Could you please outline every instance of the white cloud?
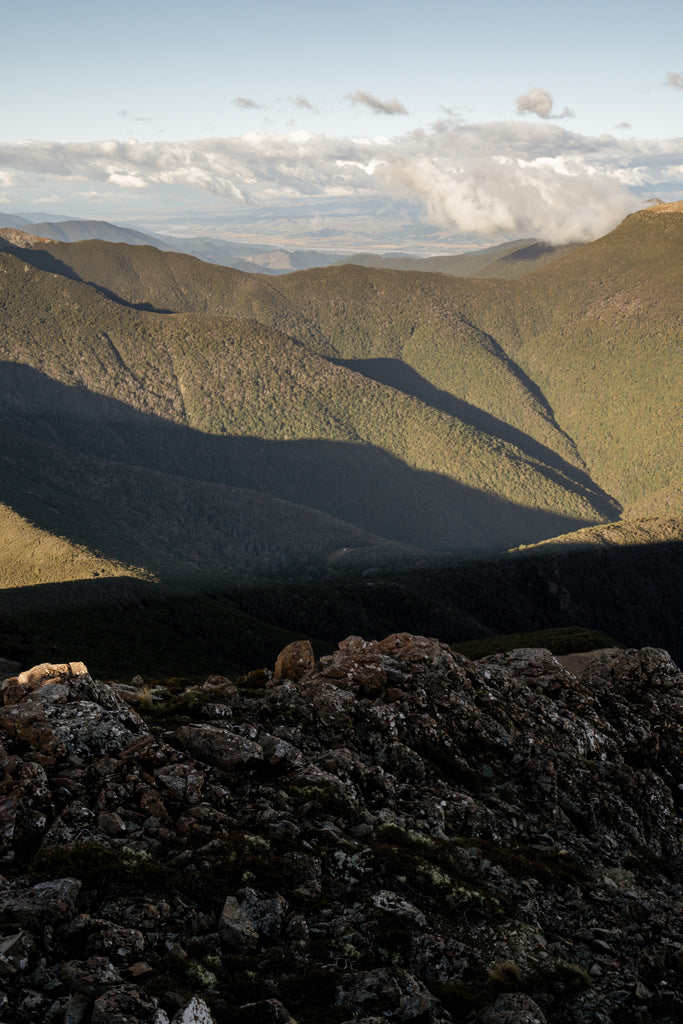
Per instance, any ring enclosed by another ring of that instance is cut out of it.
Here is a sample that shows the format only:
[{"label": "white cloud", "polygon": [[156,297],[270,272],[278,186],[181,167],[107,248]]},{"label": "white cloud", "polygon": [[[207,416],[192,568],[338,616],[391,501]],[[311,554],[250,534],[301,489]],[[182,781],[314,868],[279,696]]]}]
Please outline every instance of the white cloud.
[{"label": "white cloud", "polygon": [[550,93],[543,89],[539,88],[534,88],[525,94],[517,98],[516,102],[518,114],[532,113],[543,119],[561,119],[575,116],[573,111],[566,107],[558,114],[553,114],[553,99]]},{"label": "white cloud", "polygon": [[[236,138],[216,138],[175,143],[108,140],[83,144],[39,143],[0,144],[0,175],[8,173],[14,187],[54,189],[56,182],[78,182],[83,191],[138,190],[162,186],[166,196],[187,185],[234,202],[266,208],[281,200],[345,197],[346,208],[365,197],[394,199],[419,204],[428,223],[456,232],[517,237],[532,235],[554,242],[586,240],[603,233],[640,205],[639,193],[683,190],[683,140],[652,140],[611,136],[589,137],[574,133],[548,120],[474,124],[445,119],[427,127],[392,137],[351,139],[299,131],[286,134],[251,132]],[[54,196],[41,204],[60,201]]]},{"label": "white cloud", "polygon": [[675,72],[668,72],[664,84],[670,86],[677,88],[683,89],[683,74]]},{"label": "white cloud", "polygon": [[106,180],[111,184],[124,188],[132,188],[139,189],[147,187],[147,182],[135,173],[120,173],[116,171],[112,171]]},{"label": "white cloud", "polygon": [[408,112],[404,105],[396,98],[384,102],[372,94],[358,89],[356,92],[347,95],[347,99],[353,104],[366,106],[376,114],[393,115],[407,115]]}]

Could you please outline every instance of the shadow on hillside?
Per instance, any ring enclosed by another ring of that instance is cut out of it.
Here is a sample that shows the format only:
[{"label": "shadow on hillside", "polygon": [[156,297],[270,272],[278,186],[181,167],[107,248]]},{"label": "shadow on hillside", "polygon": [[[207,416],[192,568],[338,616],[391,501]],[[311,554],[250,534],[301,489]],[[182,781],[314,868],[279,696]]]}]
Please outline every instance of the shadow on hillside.
[{"label": "shadow on hillside", "polygon": [[[540,461],[539,471],[548,478],[589,499],[608,519],[617,520],[618,514],[614,500],[595,484],[588,474],[569,463],[554,451],[523,432],[481,409],[438,388],[415,371],[411,366],[396,358],[371,358],[352,360],[330,360],[378,382],[392,387],[423,402],[436,410],[458,418],[465,423],[498,439],[515,445],[527,455]],[[528,390],[536,386],[527,378],[523,382]],[[547,408],[547,402],[540,393],[536,396]]]},{"label": "shadow on hillside", "polygon": [[564,627],[578,627],[601,631],[632,647],[653,646],[666,648],[683,667],[683,638],[680,627],[680,609],[683,604],[683,541],[668,541],[628,547],[536,552],[449,564],[433,570],[406,571],[371,581],[355,580],[249,588],[232,594],[234,602],[245,612],[258,615],[289,630],[306,630],[322,639],[334,641],[353,633],[373,640],[401,631],[437,637],[446,642]]},{"label": "shadow on hillside", "polygon": [[[25,668],[47,661],[83,660],[94,677],[128,679],[141,672],[147,681],[176,675],[205,677],[210,673],[234,674],[265,666],[272,667],[281,648],[303,634],[288,632],[239,610],[227,595],[210,596],[131,579],[88,580],[0,590],[0,649],[5,657],[13,657]],[[316,655],[330,652],[333,646],[314,642]]]},{"label": "shadow on hillside", "polygon": [[[152,476],[140,497],[131,494],[131,475],[126,476],[127,493],[120,496],[110,482],[117,472],[116,463],[172,474],[177,478],[247,489],[321,512],[382,538],[432,552],[457,554],[490,552],[551,537],[587,525],[568,516],[521,507],[435,473],[416,471],[382,450],[358,444],[319,440],[273,441],[249,437],[207,435],[133,409],[116,400],[94,394],[82,387],[68,387],[27,366],[0,362],[0,427],[38,442],[44,447],[16,456],[7,440],[0,482],[0,499],[41,527],[128,563],[145,564],[129,528],[124,542],[119,521],[155,527],[155,502],[164,491]],[[91,473],[76,457],[70,465],[68,451],[115,463],[110,468],[98,464]],[[188,487],[183,497],[185,519],[191,523],[191,503],[201,499]],[[253,542],[258,545],[259,523],[253,523]],[[104,489],[95,482],[106,473],[108,486]],[[166,522],[174,510],[163,507]],[[279,512],[269,504],[271,520]],[[296,540],[305,546],[305,535]]]},{"label": "shadow on hillside", "polygon": [[162,313],[173,313],[171,309],[159,309],[150,303],[136,303],[128,302],[116,293],[102,286],[91,281],[86,281],[75,272],[72,267],[55,257],[50,253],[40,249],[22,248],[0,237],[0,250],[7,252],[36,269],[49,273],[56,274],[76,282],[86,284],[103,297],[120,305],[140,311]]},{"label": "shadow on hillside", "polygon": [[17,658],[24,667],[44,661],[83,660],[100,679],[110,673],[128,679],[137,672],[150,677],[242,670],[272,665],[279,650],[295,636],[309,635],[333,646],[350,633],[374,640],[401,631],[436,637],[446,642],[569,626],[599,630],[632,647],[653,646],[668,649],[679,665],[683,665],[683,640],[680,629],[680,608],[683,603],[683,542],[667,542],[628,548],[569,551],[549,555],[537,553],[448,565],[437,571],[408,572],[375,578],[342,578],[305,584],[250,587],[212,595],[176,590],[133,579],[93,580],[0,590],[0,649],[5,657]]}]

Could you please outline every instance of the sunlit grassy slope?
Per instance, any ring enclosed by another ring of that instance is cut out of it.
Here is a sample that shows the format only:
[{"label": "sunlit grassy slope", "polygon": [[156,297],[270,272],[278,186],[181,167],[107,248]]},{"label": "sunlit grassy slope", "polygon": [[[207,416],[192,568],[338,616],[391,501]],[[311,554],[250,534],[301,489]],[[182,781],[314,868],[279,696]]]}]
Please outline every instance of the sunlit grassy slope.
[{"label": "sunlit grassy slope", "polygon": [[54,582],[61,582],[109,577],[136,576],[142,578],[148,575],[143,570],[101,557],[83,546],[38,528],[4,504],[0,504],[0,588],[35,585],[48,579]]}]

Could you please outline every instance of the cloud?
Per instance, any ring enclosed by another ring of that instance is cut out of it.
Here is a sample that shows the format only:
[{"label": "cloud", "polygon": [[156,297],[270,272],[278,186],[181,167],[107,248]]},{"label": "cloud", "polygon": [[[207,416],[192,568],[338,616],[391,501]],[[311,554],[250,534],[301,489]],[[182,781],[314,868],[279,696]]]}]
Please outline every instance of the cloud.
[{"label": "cloud", "polygon": [[234,106],[236,106],[242,109],[261,109],[261,104],[248,97],[239,96],[234,98],[232,102]]},{"label": "cloud", "polygon": [[665,80],[664,84],[670,86],[677,88],[683,89],[683,74],[675,72],[668,72]]},{"label": "cloud", "polygon": [[151,117],[145,116],[135,115],[125,109],[121,109],[117,112],[120,117],[138,122],[151,123]]},{"label": "cloud", "polygon": [[50,205],[63,202],[63,197],[57,194],[50,195],[46,195],[29,200],[31,205]]},{"label": "cloud", "polygon": [[271,206],[304,200],[322,207],[337,201],[348,211],[366,201],[411,204],[422,220],[452,233],[515,237],[534,236],[556,243],[597,238],[640,205],[640,195],[683,192],[683,139],[653,140],[604,135],[592,137],[569,131],[551,120],[473,124],[445,118],[427,127],[385,138],[349,138],[302,131],[285,133],[249,132],[239,137],[170,142],[105,141],[69,144],[40,142],[0,143],[0,176],[6,173],[17,196],[20,188],[52,190],[57,182],[64,188],[132,194],[147,189],[163,190],[165,204],[188,186],[219,198],[225,209],[238,203],[266,213]]},{"label": "cloud", "polygon": [[113,170],[109,175],[107,180],[112,184],[124,188],[128,188],[139,189],[148,187],[148,183],[138,173],[120,173]]},{"label": "cloud", "polygon": [[630,130],[632,127],[631,123],[624,121],[615,125],[615,129],[626,130]]},{"label": "cloud", "polygon": [[348,94],[346,98],[353,104],[366,106],[376,114],[393,115],[407,115],[408,112],[404,105],[396,98],[384,102],[372,94],[358,89],[355,93]]},{"label": "cloud", "polygon": [[307,110],[317,112],[317,108],[305,97],[300,94],[294,98],[293,102],[296,107]]},{"label": "cloud", "polygon": [[517,98],[516,102],[518,114],[532,113],[543,119],[561,119],[575,116],[574,112],[566,107],[558,114],[553,114],[553,99],[550,93],[543,89],[539,88],[534,88],[525,94]]}]

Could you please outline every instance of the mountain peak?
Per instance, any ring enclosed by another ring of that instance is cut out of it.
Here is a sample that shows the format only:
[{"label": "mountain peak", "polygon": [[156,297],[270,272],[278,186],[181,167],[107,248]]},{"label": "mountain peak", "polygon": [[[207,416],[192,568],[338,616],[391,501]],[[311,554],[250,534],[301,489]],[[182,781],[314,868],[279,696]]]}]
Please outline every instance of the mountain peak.
[{"label": "mountain peak", "polygon": [[683,200],[666,203],[659,201],[645,209],[636,212],[625,219],[629,220],[632,217],[639,217],[655,215],[660,215],[674,213],[683,213]]},{"label": "mountain peak", "polygon": [[38,237],[16,228],[9,227],[5,228],[0,228],[0,251],[6,251],[9,246],[18,247],[24,249],[29,249],[49,243],[50,239]]}]

